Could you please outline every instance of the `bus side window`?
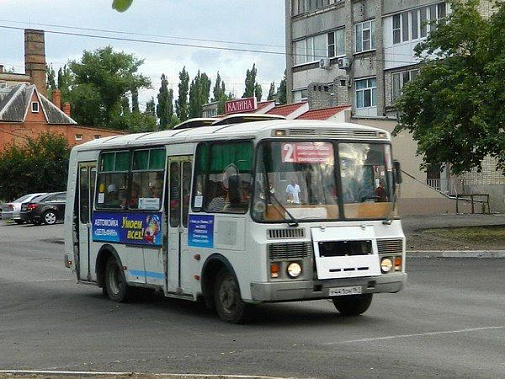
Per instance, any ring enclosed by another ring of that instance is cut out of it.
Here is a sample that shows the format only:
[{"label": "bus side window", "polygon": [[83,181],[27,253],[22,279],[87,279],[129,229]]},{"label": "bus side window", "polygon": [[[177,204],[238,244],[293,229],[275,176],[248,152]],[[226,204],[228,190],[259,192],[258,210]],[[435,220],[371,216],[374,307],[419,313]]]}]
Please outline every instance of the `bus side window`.
[{"label": "bus side window", "polygon": [[253,145],[251,141],[234,141],[232,142],[216,142],[209,145],[200,145],[197,151],[196,168],[195,170],[197,182],[200,178],[204,178],[205,188],[202,192],[202,197],[198,200],[206,212],[233,213],[246,213],[249,202],[250,184],[252,167]]},{"label": "bus side window", "polygon": [[115,151],[111,152],[102,153],[99,160],[98,187],[98,191],[96,197],[96,209],[119,208],[124,208],[128,190],[127,186],[128,180],[128,173],[130,166],[130,151]]}]

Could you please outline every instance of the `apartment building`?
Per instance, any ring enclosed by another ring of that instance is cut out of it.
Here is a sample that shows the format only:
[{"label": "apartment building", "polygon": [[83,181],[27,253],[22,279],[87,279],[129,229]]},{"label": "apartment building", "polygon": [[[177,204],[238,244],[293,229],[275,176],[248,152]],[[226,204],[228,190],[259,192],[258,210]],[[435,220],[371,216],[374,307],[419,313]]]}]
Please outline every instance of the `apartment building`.
[{"label": "apartment building", "polygon": [[[322,92],[318,95],[326,97],[327,105],[352,104],[352,114],[356,116],[395,117],[392,105],[401,92],[401,88],[418,73],[418,62],[414,54],[414,47],[425,38],[435,26],[434,22],[444,19],[451,9],[446,2],[438,0],[286,0],[286,58],[288,102],[296,102],[312,98],[315,92]],[[483,14],[490,14],[492,7],[488,1],[482,1],[480,7]]]},{"label": "apartment building", "polygon": [[[400,95],[403,87],[419,73],[419,62],[414,53],[416,45],[426,38],[436,25],[451,12],[448,2],[437,0],[285,0],[286,20],[286,63],[288,103],[307,101],[311,109],[350,104],[352,122],[375,125],[389,131],[393,130],[397,122],[397,114],[393,104]],[[425,208],[429,198],[434,210],[443,208],[443,201],[433,190],[443,194],[453,195],[463,193],[490,193],[493,210],[505,211],[505,180],[493,169],[497,166],[493,160],[483,162],[483,170],[487,175],[472,173],[456,178],[447,171],[434,170],[426,172],[420,170],[421,157],[415,155],[417,145],[408,133],[402,133],[392,141],[396,157],[400,159],[409,176],[403,191],[404,204],[409,206],[416,203]],[[479,8],[483,15],[490,15],[493,9],[490,1],[482,0]],[[417,212],[422,210],[412,209],[408,211]]]},{"label": "apartment building", "polygon": [[445,18],[449,10],[447,3],[437,0],[286,0],[286,11],[287,81],[289,102],[295,102],[309,99],[311,92],[325,92],[329,105],[352,104],[352,116],[395,117],[392,105],[401,92],[401,88],[416,75],[418,62],[414,55],[414,47],[427,36],[433,26],[432,22]]}]

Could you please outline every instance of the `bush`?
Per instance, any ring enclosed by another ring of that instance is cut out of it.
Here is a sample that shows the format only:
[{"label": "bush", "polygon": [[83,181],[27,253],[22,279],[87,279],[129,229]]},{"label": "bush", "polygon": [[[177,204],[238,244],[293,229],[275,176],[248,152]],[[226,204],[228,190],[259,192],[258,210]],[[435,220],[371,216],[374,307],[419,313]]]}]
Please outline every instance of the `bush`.
[{"label": "bush", "polygon": [[0,198],[11,199],[21,196],[27,193],[38,192],[52,192],[65,190],[68,171],[68,163],[70,152],[70,148],[65,137],[59,134],[44,133],[35,138],[28,138],[23,146],[14,144],[8,145],[5,150],[0,153]]}]

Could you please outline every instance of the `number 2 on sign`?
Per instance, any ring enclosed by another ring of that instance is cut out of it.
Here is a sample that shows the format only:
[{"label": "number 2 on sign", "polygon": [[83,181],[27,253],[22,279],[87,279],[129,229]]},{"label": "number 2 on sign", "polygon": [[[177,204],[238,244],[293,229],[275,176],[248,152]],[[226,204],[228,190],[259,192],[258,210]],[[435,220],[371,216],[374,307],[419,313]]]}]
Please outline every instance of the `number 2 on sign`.
[{"label": "number 2 on sign", "polygon": [[294,162],[294,146],[291,144],[284,144],[283,149],[283,162]]}]

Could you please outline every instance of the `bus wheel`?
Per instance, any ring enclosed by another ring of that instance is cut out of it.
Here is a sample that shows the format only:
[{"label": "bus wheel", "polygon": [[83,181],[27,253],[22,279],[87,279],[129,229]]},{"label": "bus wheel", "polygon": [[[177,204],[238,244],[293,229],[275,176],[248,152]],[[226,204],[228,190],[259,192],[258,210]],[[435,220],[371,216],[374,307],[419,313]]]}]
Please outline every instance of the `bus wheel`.
[{"label": "bus wheel", "polygon": [[104,290],[107,294],[110,299],[116,302],[124,302],[128,300],[129,290],[125,277],[124,273],[122,269],[115,258],[111,256],[108,260],[106,265]]},{"label": "bus wheel", "polygon": [[217,312],[221,319],[227,322],[236,324],[243,323],[249,320],[249,317],[251,305],[244,303],[241,298],[238,284],[236,278],[227,270],[225,269],[220,271],[215,282],[214,295],[215,304]]},{"label": "bus wheel", "polygon": [[336,297],[332,299],[334,305],[341,315],[345,316],[356,316],[361,314],[365,312],[369,307],[372,301],[373,294],[363,294],[359,295],[355,295]]}]

